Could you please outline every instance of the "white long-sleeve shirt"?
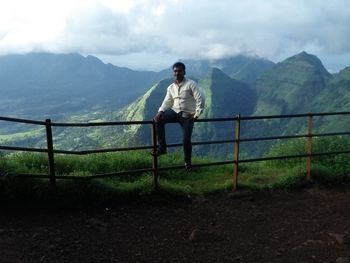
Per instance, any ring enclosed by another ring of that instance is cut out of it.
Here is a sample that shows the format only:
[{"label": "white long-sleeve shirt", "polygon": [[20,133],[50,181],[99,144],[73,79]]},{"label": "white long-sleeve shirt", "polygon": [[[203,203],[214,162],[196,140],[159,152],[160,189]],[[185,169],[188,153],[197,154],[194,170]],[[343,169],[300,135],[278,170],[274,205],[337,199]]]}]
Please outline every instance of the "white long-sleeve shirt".
[{"label": "white long-sleeve shirt", "polygon": [[164,111],[169,108],[173,109],[174,111],[178,113],[182,111],[187,113],[194,114],[195,118],[200,116],[203,111],[205,103],[205,98],[204,94],[202,90],[195,81],[188,79],[184,78],[184,79],[179,85],[175,82],[168,87],[166,95],[158,111]]}]

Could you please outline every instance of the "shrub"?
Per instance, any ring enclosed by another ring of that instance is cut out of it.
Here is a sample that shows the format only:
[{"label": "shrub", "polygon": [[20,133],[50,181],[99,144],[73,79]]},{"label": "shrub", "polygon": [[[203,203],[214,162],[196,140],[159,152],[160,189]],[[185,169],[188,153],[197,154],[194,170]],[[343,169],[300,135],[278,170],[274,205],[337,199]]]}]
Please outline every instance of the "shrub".
[{"label": "shrub", "polygon": [[[350,175],[350,159],[348,154],[327,154],[329,155],[313,156],[312,159],[312,169],[313,179],[319,180],[323,182],[336,182],[349,179]],[[319,153],[334,152],[346,151],[350,150],[350,142],[349,138],[340,136],[335,136],[333,137],[321,137],[313,139],[313,148],[312,152],[315,154]],[[305,138],[300,139],[296,139],[280,142],[271,147],[267,154],[268,157],[294,155],[305,154],[306,152],[307,142]],[[294,167],[305,165],[305,158],[292,158],[294,159],[275,160],[268,162],[268,166],[277,168],[290,169]]]},{"label": "shrub", "polygon": [[[350,141],[348,138],[337,136],[338,137],[318,138],[313,138],[313,153],[320,153],[350,150]],[[306,147],[307,143],[305,138],[300,139],[296,139],[280,142],[271,147],[267,154],[268,157],[277,156],[281,156],[302,154],[306,154]],[[317,162],[323,161],[328,165],[334,165],[337,163],[342,166],[349,165],[349,156],[345,155],[330,155],[321,157],[317,156],[312,158]],[[301,160],[296,162],[295,159],[289,159],[287,160],[277,160],[270,162],[275,166],[280,166],[284,167],[287,165],[295,166],[297,162],[301,163],[305,161]]]}]

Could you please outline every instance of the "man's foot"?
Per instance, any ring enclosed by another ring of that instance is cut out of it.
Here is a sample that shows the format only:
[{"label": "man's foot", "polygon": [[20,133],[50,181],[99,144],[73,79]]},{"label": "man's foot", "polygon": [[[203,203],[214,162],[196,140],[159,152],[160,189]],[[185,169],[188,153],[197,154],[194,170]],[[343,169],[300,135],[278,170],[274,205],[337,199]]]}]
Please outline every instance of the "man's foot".
[{"label": "man's foot", "polygon": [[158,148],[158,150],[154,152],[153,150],[151,153],[151,155],[155,156],[159,156],[162,155],[167,154],[167,151],[165,150],[159,150]]},{"label": "man's foot", "polygon": [[185,168],[187,172],[188,170],[188,172],[192,170],[192,164],[190,163],[185,163]]}]

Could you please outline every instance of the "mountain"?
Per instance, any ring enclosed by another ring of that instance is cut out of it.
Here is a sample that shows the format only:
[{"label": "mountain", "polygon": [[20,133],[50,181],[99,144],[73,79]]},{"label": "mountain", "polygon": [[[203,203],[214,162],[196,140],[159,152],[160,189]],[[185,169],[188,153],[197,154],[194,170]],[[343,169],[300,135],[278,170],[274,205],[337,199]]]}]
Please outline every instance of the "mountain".
[{"label": "mountain", "polygon": [[[347,68],[335,75],[331,75],[324,67],[319,59],[315,56],[304,52],[302,52],[279,63],[261,75],[256,81],[254,87],[257,97],[257,103],[253,115],[255,116],[292,114],[313,112],[314,113],[348,111],[350,105],[349,101],[350,97],[350,69]],[[308,122],[307,118],[285,118],[283,119],[274,119],[259,121],[252,121],[248,123],[242,133],[244,137],[257,137],[286,135],[303,134],[307,133]],[[314,132],[337,132],[350,130],[350,122],[344,121],[344,117],[340,116],[335,116],[331,117],[313,117],[313,128]],[[254,152],[261,154],[272,145],[275,141],[267,141],[252,144],[247,147],[250,153]]]},{"label": "mountain", "polygon": [[[350,107],[350,67],[347,67],[334,76],[329,82],[325,89],[323,89],[313,101],[311,105],[314,112],[334,112],[349,111]],[[344,116],[336,116],[328,119],[327,117],[319,118],[318,128],[328,132],[343,131],[350,131],[350,121],[344,121]]]},{"label": "mountain", "polygon": [[[313,109],[316,111],[329,111],[327,112],[336,111],[344,111],[350,108],[350,67],[344,69],[338,73],[329,81],[327,86],[322,91],[315,99],[312,104]],[[331,102],[333,103],[324,103],[327,101]]]},{"label": "mountain", "polygon": [[207,100],[207,104],[203,114],[205,118],[212,118],[215,116],[228,117],[232,117],[240,113],[247,115],[252,114],[252,111],[256,102],[255,94],[248,84],[231,78],[222,71],[216,68],[212,68],[200,82],[206,93]]},{"label": "mountain", "polygon": [[302,52],[279,63],[261,75],[255,82],[255,90],[259,99],[255,110],[254,115],[274,115],[296,113],[305,113],[313,110],[311,103],[318,94],[323,91],[328,83],[332,78],[332,76],[324,67],[319,59],[315,56]]},{"label": "mountain", "polygon": [[31,53],[23,55],[14,55],[0,56],[0,91],[2,95],[0,100],[1,110],[1,115],[7,115],[25,118],[50,117],[59,120],[76,112],[84,110],[90,111],[95,107],[107,106],[115,109],[126,105],[145,92],[148,87],[163,77],[160,73],[148,71],[136,71],[107,64],[92,56],[84,57],[78,54],[66,54]]},{"label": "mountain", "polygon": [[243,82],[249,83],[253,83],[261,74],[275,65],[273,62],[263,58],[240,55],[222,59],[208,60],[184,60],[185,65],[188,69],[187,72],[189,76],[194,76],[199,79],[204,77],[207,72],[212,68],[218,68],[230,77]]}]

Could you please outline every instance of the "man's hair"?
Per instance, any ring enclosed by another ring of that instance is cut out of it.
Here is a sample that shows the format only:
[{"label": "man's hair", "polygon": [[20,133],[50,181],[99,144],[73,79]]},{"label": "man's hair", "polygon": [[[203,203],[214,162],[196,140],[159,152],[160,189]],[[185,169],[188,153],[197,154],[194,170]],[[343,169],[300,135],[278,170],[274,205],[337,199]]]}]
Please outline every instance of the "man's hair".
[{"label": "man's hair", "polygon": [[180,62],[177,62],[173,64],[172,69],[174,69],[176,67],[182,67],[182,68],[185,72],[186,68],[186,67],[184,63]]}]

